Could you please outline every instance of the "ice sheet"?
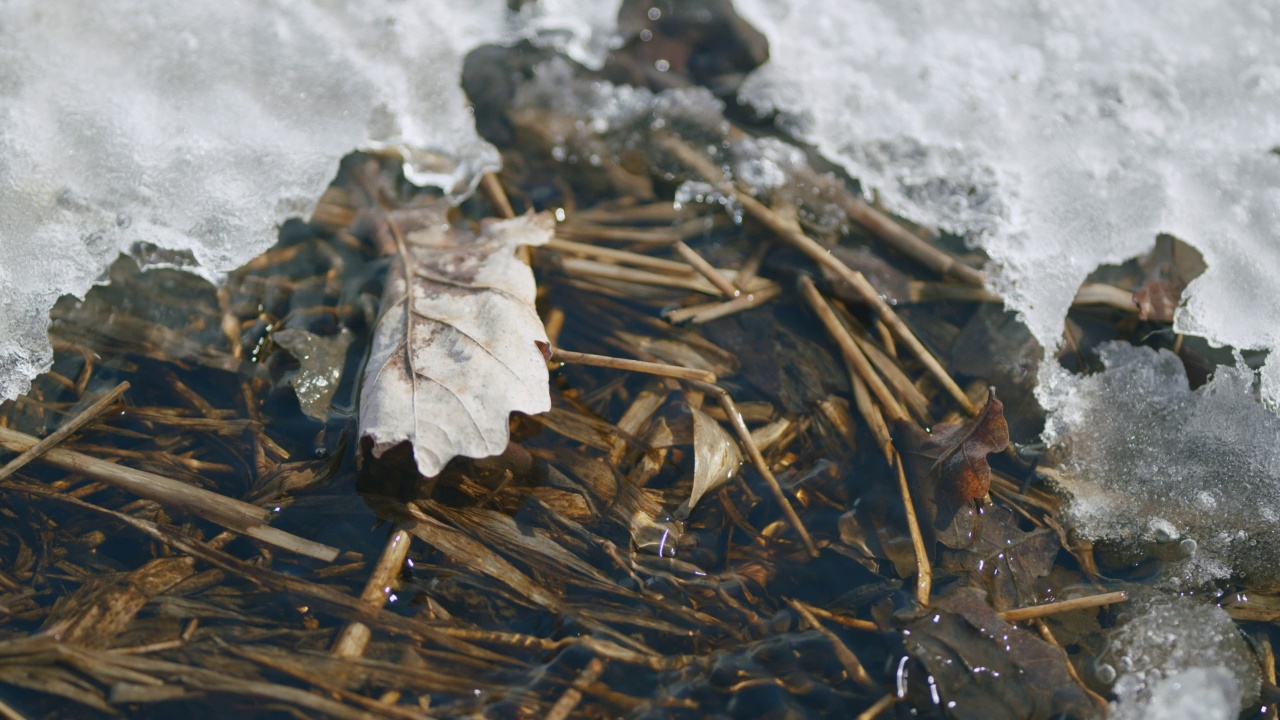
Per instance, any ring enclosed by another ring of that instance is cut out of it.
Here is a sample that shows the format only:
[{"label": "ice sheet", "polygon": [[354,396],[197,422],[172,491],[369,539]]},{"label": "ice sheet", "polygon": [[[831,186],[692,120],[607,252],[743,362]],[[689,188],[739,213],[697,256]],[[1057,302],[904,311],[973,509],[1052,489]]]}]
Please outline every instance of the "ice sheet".
[{"label": "ice sheet", "polygon": [[[1280,344],[1280,282],[1280,158],[1271,151],[1280,141],[1280,15],[1267,0],[1021,2],[1013,0],[907,0],[902,2],[798,0],[738,0],[740,12],[770,38],[771,62],[750,77],[741,95],[761,111],[778,112],[784,125],[837,161],[892,209],[911,219],[969,236],[992,256],[992,284],[1025,319],[1045,349],[1058,346],[1066,310],[1080,283],[1098,264],[1122,261],[1148,248],[1159,231],[1174,234],[1201,249],[1210,268],[1188,290],[1189,300],[1177,317],[1177,329],[1243,348],[1273,348]],[[1280,391],[1279,360],[1265,374],[1264,393],[1274,404]]]},{"label": "ice sheet", "polygon": [[1181,359],[1169,352],[1114,342],[1098,347],[1107,370],[1090,376],[1062,381],[1063,395],[1045,430],[1050,441],[1060,443],[1067,454],[1062,467],[1063,483],[1071,497],[1065,508],[1066,521],[1086,539],[1103,540],[1166,556],[1175,561],[1167,570],[1168,581],[1194,585],[1235,576],[1246,578],[1252,587],[1280,587],[1280,419],[1254,399],[1254,373],[1246,369],[1220,367],[1208,384],[1191,392]]},{"label": "ice sheet", "polygon": [[[477,137],[458,80],[463,54],[479,43],[529,35],[551,42],[569,38],[616,12],[609,3],[557,0],[517,15],[501,0],[477,0],[463,4],[440,2],[285,0],[241,3],[212,0],[126,0],[116,3],[15,1],[0,3],[0,398],[18,395],[52,357],[45,335],[48,309],[61,293],[82,294],[117,255],[141,241],[190,253],[210,278],[244,262],[274,242],[276,225],[287,217],[306,214],[336,170],[339,157],[357,148],[385,145],[409,150],[407,169],[416,180],[463,193],[482,171],[498,167],[497,151]],[[571,46],[586,60],[592,49],[586,40]]]},{"label": "ice sheet", "polygon": [[1244,704],[1256,702],[1262,678],[1255,657],[1229,615],[1218,607],[1182,595],[1136,602],[1132,615],[1109,634],[1106,647],[1094,665],[1094,671],[1103,682],[1114,680],[1113,717],[1119,720],[1153,719],[1186,720],[1230,719],[1238,716]]}]

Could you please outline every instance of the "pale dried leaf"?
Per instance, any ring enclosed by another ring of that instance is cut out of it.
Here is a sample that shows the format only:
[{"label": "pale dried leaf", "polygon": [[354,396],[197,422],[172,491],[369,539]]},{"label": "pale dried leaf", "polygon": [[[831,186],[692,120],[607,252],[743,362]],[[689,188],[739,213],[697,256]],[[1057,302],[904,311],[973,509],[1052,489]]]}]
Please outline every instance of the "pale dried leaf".
[{"label": "pale dried leaf", "polygon": [[693,485],[690,498],[675,511],[676,517],[686,517],[704,495],[727,483],[736,473],[742,463],[742,454],[735,440],[720,424],[701,409],[693,408],[693,439],[695,463]]},{"label": "pale dried leaf", "polygon": [[361,437],[372,439],[375,458],[400,442],[411,441],[418,470],[425,476],[436,476],[455,455],[477,458],[500,454],[508,445],[510,412],[539,413],[550,409],[547,369],[538,343],[546,343],[546,334],[534,308],[536,285],[531,269],[515,256],[518,245],[541,245],[553,237],[554,219],[543,213],[490,224],[477,236],[447,223],[447,205],[439,204],[437,219],[402,240],[388,278],[362,387],[360,413]]}]

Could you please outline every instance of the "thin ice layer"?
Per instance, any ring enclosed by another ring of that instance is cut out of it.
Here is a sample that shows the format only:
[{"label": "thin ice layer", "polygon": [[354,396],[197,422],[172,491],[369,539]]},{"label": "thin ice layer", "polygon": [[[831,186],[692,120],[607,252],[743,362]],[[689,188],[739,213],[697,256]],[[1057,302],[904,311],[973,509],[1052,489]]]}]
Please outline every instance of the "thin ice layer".
[{"label": "thin ice layer", "polygon": [[[909,0],[901,2],[798,0],[738,0],[739,11],[769,37],[772,60],[748,79],[742,97],[762,111],[777,111],[783,124],[841,164],[896,213],[970,237],[992,255],[993,285],[1025,319],[1045,349],[1059,346],[1063,317],[1078,287],[1094,267],[1140,254],[1161,231],[1186,239],[1202,251],[1210,269],[1192,284],[1176,328],[1245,349],[1280,346],[1280,291],[1275,270],[1280,264],[1280,158],[1271,152],[1280,139],[1280,14],[1265,0],[1188,0],[1130,3],[1102,0],[1061,3],[972,0]],[[1280,364],[1265,372],[1264,393],[1273,403],[1280,394]]]},{"label": "thin ice layer", "polygon": [[1094,666],[1101,680],[1114,680],[1113,718],[1125,720],[1153,719],[1182,720],[1230,719],[1238,717],[1243,705],[1255,702],[1262,682],[1257,660],[1229,615],[1219,608],[1185,596],[1171,596],[1138,603],[1133,615],[1109,634],[1106,647]]},{"label": "thin ice layer", "polygon": [[457,3],[374,0],[354,4],[325,0],[265,0],[261,2],[138,0],[111,3],[15,1],[0,6],[0,398],[17,396],[52,359],[46,332],[49,306],[63,293],[83,294],[117,255],[141,241],[194,255],[198,270],[211,278],[244,262],[274,242],[277,223],[290,216],[306,215],[335,171],[340,157],[356,148],[387,145],[407,151],[409,176],[459,194],[468,190],[481,172],[498,167],[497,151],[479,139],[458,82],[463,54],[478,44],[530,33],[556,38],[555,29],[587,19],[600,25],[599,10],[581,0],[561,0],[514,16],[502,0]]},{"label": "thin ice layer", "polygon": [[1254,372],[1223,366],[1207,384],[1191,392],[1181,360],[1170,352],[1112,342],[1098,347],[1107,370],[1072,381],[1047,425],[1046,437],[1061,444],[1067,455],[1062,467],[1063,483],[1070,496],[1065,515],[1072,528],[1086,538],[1130,545],[1146,550],[1164,547],[1164,554],[1188,557],[1176,568],[1193,583],[1242,575],[1254,587],[1280,585],[1280,419],[1254,398]]}]

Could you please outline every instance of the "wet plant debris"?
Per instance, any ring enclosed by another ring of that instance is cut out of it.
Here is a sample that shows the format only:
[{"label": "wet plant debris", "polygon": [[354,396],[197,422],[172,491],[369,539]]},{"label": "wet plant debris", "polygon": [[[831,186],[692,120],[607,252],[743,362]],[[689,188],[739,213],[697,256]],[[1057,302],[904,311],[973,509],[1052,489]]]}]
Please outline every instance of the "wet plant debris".
[{"label": "wet plant debris", "polygon": [[[810,150],[729,101],[743,75],[768,57],[764,41],[724,1],[650,14],[646,2],[623,2],[622,23],[633,35],[595,72],[547,48],[484,46],[469,56],[463,77],[481,132],[503,152],[504,168],[458,207],[404,180],[397,156],[352,153],[308,221],[286,222],[277,245],[215,286],[145,252],[116,261],[105,284],[53,308],[54,365],[0,413],[0,693],[0,716],[13,717],[615,718],[1138,717],[1176,696],[1176,678],[1208,678],[1235,714],[1274,716],[1276,601],[1264,589],[1226,583],[1169,602],[1157,581],[1194,551],[1170,537],[1160,553],[1085,541],[1064,525],[1061,486],[1033,443],[1045,419],[1031,392],[1039,347],[983,287],[982,260],[954,242],[885,215]],[[1101,342],[1118,338],[1194,356],[1169,330],[1170,311],[1193,271],[1159,259],[1117,270],[1081,288],[1061,363],[1069,370],[1097,368]],[[1232,672],[1213,670],[1146,628],[1196,627],[1187,641],[1213,647]],[[683,58],[654,73],[652,53]]]}]

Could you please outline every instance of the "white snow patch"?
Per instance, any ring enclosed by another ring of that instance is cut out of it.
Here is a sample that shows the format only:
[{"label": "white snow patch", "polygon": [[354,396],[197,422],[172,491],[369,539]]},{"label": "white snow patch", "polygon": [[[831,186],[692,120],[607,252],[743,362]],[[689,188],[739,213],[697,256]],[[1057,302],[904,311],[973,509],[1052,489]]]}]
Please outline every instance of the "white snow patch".
[{"label": "white snow patch", "polygon": [[[915,221],[967,235],[991,254],[992,288],[1007,298],[1050,354],[1060,344],[1063,318],[1080,283],[1100,264],[1118,262],[1144,251],[1160,231],[1174,234],[1201,249],[1210,269],[1190,286],[1175,329],[1241,348],[1271,349],[1280,345],[1280,294],[1275,271],[1280,261],[1280,157],[1270,151],[1280,143],[1280,14],[1268,0],[1227,0],[1027,2],[1016,0],[842,0],[738,0],[739,11],[770,40],[771,61],[749,78],[741,96],[762,111],[777,111],[783,124],[843,166],[893,210]],[[1280,359],[1263,372],[1263,394],[1272,405],[1280,398]]]},{"label": "white snow patch", "polygon": [[[141,241],[194,254],[198,270],[212,279],[252,257],[274,242],[278,222],[307,213],[335,172],[339,157],[358,148],[389,146],[405,151],[410,177],[460,195],[472,187],[482,171],[498,168],[498,152],[478,138],[459,81],[463,55],[479,43],[529,36],[554,40],[562,26],[577,34],[617,9],[583,0],[552,0],[517,17],[499,0],[458,3],[375,0],[352,4],[330,0],[265,0],[248,4],[210,0],[125,0],[115,3],[14,1],[0,6],[0,398],[16,397],[52,359],[46,332],[49,308],[62,293],[83,294],[119,253]],[[577,55],[589,60],[589,46],[574,45]]]}]

